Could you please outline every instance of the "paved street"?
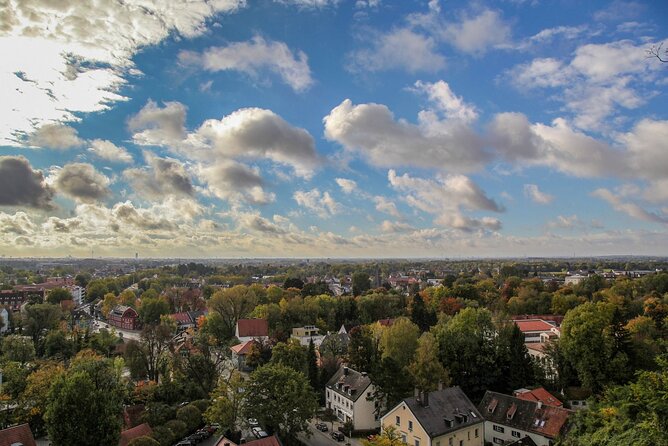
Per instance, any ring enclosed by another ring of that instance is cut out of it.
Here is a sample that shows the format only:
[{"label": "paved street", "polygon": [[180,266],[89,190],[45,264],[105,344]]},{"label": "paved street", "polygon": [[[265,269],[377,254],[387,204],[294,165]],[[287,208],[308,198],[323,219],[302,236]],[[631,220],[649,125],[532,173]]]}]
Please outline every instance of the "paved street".
[{"label": "paved street", "polygon": [[[330,435],[331,431],[332,423],[326,423],[329,429],[329,432],[321,432],[314,427],[315,423],[313,419],[309,425],[309,429],[312,435],[309,439],[303,434],[299,436],[299,439],[309,446],[343,446],[347,444],[349,439],[346,435],[346,441],[338,442],[332,439]],[[362,446],[361,440],[353,438],[349,443],[353,446]],[[340,423],[334,423],[334,429],[336,429]]]}]

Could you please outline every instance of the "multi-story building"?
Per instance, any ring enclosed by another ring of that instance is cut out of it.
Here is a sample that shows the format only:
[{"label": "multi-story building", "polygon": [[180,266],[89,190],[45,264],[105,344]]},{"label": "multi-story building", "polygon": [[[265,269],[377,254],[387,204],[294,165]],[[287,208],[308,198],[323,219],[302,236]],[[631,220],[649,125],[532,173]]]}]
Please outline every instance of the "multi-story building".
[{"label": "multi-story building", "polygon": [[564,428],[569,416],[572,412],[564,408],[545,405],[540,401],[530,401],[495,392],[487,391],[478,407],[479,412],[485,419],[485,441],[490,443],[504,445],[525,437],[530,437],[537,446],[551,446]]},{"label": "multi-story building", "polygon": [[484,441],[484,420],[476,408],[459,387],[451,387],[405,399],[383,416],[381,420],[381,429],[384,431],[391,427],[400,435],[403,442],[411,446],[482,446]]},{"label": "multi-story building", "polygon": [[339,420],[344,423],[349,421],[353,422],[353,430],[369,430],[377,428],[380,424],[378,415],[379,403],[374,398],[375,388],[367,373],[356,371],[346,366],[342,366],[329,381],[326,386],[326,407],[332,410]]},{"label": "multi-story building", "polygon": [[108,314],[107,320],[109,324],[119,328],[131,330],[136,330],[140,328],[140,324],[138,314],[133,308],[126,306],[118,305]]}]

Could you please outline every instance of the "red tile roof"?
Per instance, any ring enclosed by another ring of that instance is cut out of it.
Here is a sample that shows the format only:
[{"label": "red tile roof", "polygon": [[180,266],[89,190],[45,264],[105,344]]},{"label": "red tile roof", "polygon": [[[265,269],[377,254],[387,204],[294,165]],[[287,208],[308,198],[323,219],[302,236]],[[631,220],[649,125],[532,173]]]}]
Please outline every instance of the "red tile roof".
[{"label": "red tile roof", "polygon": [[549,332],[554,326],[542,320],[534,319],[536,320],[516,320],[514,321],[523,333],[528,332]]},{"label": "red tile roof", "polygon": [[563,428],[571,412],[562,408],[547,406],[543,406],[543,408],[536,411],[536,419],[541,421],[537,427],[534,423],[533,430],[552,438],[556,438]]},{"label": "red tile roof", "polygon": [[127,430],[121,432],[121,437],[118,446],[127,446],[130,441],[136,438],[144,436],[149,436],[152,432],[152,428],[146,423],[142,424]]},{"label": "red tile roof", "polygon": [[25,446],[36,446],[35,440],[28,424],[21,424],[23,425],[14,426],[0,431],[0,446],[10,446],[17,443],[21,443]]},{"label": "red tile roof", "polygon": [[268,321],[265,319],[240,319],[237,323],[239,337],[255,337],[268,336],[269,332]]},{"label": "red tile roof", "polygon": [[526,392],[518,393],[515,396],[518,398],[529,401],[539,401],[546,405],[558,407],[562,407],[563,403],[558,399],[542,387]]},{"label": "red tile roof", "polygon": [[229,348],[238,355],[243,355],[248,354],[251,348],[251,347],[255,342],[254,340],[251,340],[244,342],[231,347]]},{"label": "red tile roof", "polygon": [[190,324],[191,322],[190,316],[186,312],[183,312],[179,313],[171,314],[171,317],[175,319],[177,323],[186,324]]}]

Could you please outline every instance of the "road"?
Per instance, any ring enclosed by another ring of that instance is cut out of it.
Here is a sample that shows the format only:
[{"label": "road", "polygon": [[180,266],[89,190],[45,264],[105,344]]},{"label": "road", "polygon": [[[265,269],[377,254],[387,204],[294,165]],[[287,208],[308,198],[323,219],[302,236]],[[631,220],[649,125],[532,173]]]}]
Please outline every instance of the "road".
[{"label": "road", "polygon": [[[315,420],[312,420],[309,425],[309,429],[312,435],[308,438],[303,434],[299,434],[299,439],[305,444],[312,446],[345,446],[349,440],[347,436],[345,441],[338,442],[332,439],[330,435],[331,433],[331,423],[326,423],[330,430],[327,432],[322,432],[314,428]],[[362,446],[361,440],[354,438],[350,440],[351,446]],[[334,423],[334,429],[337,429],[339,423]]]}]

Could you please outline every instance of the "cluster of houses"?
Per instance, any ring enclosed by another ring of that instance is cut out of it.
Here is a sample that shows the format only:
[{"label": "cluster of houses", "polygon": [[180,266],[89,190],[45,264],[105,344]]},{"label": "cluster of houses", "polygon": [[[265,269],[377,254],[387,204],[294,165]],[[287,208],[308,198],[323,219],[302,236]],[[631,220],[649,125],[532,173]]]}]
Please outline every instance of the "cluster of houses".
[{"label": "cluster of houses", "polygon": [[[357,432],[391,429],[406,444],[413,446],[468,446],[488,444],[536,446],[549,446],[563,432],[572,410],[566,409],[560,400],[543,388],[531,389],[518,389],[511,395],[488,391],[478,405],[471,402],[459,387],[452,387],[419,394],[405,399],[393,408],[381,407],[381,402],[376,399],[376,390],[368,373],[342,365],[326,385],[325,394],[326,407],[342,423],[352,423],[352,429]],[[560,336],[559,326],[564,317],[548,315],[525,315],[513,320],[525,336],[525,344],[532,355],[547,361],[547,356],[543,350],[550,341]],[[243,319],[237,323],[236,335],[240,342],[231,348],[234,361],[240,370],[249,370],[245,363],[245,357],[250,351],[254,343],[266,342],[270,336],[266,319]],[[318,346],[329,336],[336,336],[344,344],[348,338],[345,326],[338,332],[321,335],[315,326],[293,328],[292,337],[299,340],[303,346],[312,341]],[[582,401],[567,401],[574,408],[584,407]],[[391,324],[392,320],[384,320],[383,325]]]},{"label": "cluster of houses", "polygon": [[557,437],[565,431],[567,421],[572,411],[564,408],[560,400],[542,388],[532,390],[520,389],[510,395],[487,391],[478,405],[473,404],[459,387],[442,388],[429,392],[416,393],[413,397],[403,399],[400,403],[386,411],[379,410],[379,401],[374,399],[375,391],[373,383],[366,373],[356,371],[343,365],[326,385],[326,406],[342,423],[351,422],[355,431],[370,431],[380,428],[382,432],[392,431],[398,439],[409,446],[482,446],[486,444],[538,446],[551,446]]}]

